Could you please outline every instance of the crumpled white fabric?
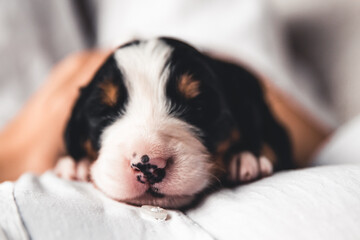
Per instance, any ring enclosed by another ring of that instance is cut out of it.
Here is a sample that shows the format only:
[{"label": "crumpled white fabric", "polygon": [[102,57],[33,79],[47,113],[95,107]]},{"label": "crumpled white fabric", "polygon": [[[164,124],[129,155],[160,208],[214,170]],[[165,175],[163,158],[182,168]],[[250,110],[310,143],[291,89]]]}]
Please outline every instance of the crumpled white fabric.
[{"label": "crumpled white fabric", "polygon": [[138,207],[131,206],[111,200],[86,183],[74,182],[61,179],[49,172],[39,177],[29,174],[23,175],[16,183],[4,183],[0,185],[0,239],[148,239],[288,239],[360,239],[360,163],[350,165],[325,166],[279,173],[259,181],[232,189],[224,189],[207,197],[199,206],[184,213],[168,210],[170,217],[162,223],[142,216]]},{"label": "crumpled white fabric", "polygon": [[351,120],[347,123],[340,127],[330,139],[324,145],[322,149],[318,152],[314,158],[313,164],[314,166],[334,164],[340,164],[349,163],[347,164],[356,163],[360,163],[360,115]]},{"label": "crumpled white fabric", "polygon": [[319,167],[280,173],[268,178],[231,190],[223,190],[209,197],[202,206],[188,212],[188,216],[199,224],[217,239],[275,239],[322,239],[326,240],[339,239],[360,239],[360,164],[346,165]]},{"label": "crumpled white fabric", "polygon": [[29,239],[26,230],[23,225],[22,220],[17,207],[14,197],[14,183],[10,182],[5,182],[0,185],[0,240],[7,239]]},{"label": "crumpled white fabric", "polygon": [[79,240],[104,239],[214,239],[207,232],[180,211],[169,211],[168,220],[161,222],[144,217],[141,213],[139,207],[132,206],[109,199],[89,184],[85,183],[64,180],[57,177],[50,171],[39,177],[29,174],[25,174],[16,182],[10,186],[9,183],[0,185],[0,199],[5,198],[0,206],[0,224],[2,231],[1,237],[6,236],[6,239],[75,239]]}]

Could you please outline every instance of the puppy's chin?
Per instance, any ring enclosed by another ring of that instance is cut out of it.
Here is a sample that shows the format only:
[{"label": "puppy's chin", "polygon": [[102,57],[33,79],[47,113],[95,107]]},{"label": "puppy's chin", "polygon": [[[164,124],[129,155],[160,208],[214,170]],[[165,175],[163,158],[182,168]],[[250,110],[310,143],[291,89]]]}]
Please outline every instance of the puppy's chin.
[{"label": "puppy's chin", "polygon": [[195,195],[167,195],[159,193],[151,189],[157,189],[149,187],[145,185],[138,185],[146,188],[141,189],[137,189],[138,191],[138,196],[129,198],[123,198],[119,196],[122,196],[113,191],[106,191],[106,188],[101,188],[92,178],[92,182],[95,188],[102,192],[107,196],[117,201],[127,203],[133,205],[139,206],[144,205],[152,205],[170,209],[180,208],[188,205],[195,199]]},{"label": "puppy's chin", "polygon": [[168,195],[157,193],[150,189],[136,197],[127,199],[120,198],[112,193],[110,192],[106,192],[102,189],[93,181],[93,185],[99,190],[109,197],[117,201],[127,203],[133,205],[139,206],[144,205],[152,205],[170,209],[174,209],[183,207],[189,205],[195,198],[195,196],[183,195]]}]

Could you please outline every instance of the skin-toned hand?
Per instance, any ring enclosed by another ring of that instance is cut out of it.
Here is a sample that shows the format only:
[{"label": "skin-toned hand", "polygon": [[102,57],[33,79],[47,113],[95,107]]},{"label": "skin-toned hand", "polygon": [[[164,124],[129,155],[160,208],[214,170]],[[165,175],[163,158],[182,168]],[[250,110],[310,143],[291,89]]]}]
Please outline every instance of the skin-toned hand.
[{"label": "skin-toned hand", "polygon": [[57,159],[65,153],[63,138],[63,134],[67,121],[70,116],[72,108],[79,94],[79,89],[87,84],[96,71],[111,51],[94,51],[77,53],[70,56],[55,66],[45,83],[27,103],[17,115],[0,133],[0,181],[17,179],[23,173],[29,171],[36,173],[41,173],[54,166]]}]

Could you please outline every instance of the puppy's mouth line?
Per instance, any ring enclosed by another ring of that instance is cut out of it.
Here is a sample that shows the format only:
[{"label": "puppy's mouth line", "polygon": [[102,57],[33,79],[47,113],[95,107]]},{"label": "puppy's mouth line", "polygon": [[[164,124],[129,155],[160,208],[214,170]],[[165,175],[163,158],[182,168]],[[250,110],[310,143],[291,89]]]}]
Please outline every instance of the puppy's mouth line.
[{"label": "puppy's mouth line", "polygon": [[165,196],[165,194],[159,192],[158,188],[154,187],[150,187],[145,193],[150,194],[152,197],[157,198],[164,198]]}]

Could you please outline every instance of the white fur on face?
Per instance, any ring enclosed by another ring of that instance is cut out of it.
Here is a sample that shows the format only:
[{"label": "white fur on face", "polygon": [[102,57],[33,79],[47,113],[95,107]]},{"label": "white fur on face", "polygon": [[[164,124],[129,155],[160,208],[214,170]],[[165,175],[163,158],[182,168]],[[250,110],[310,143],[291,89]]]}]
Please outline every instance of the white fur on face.
[{"label": "white fur on face", "polygon": [[[191,200],[193,195],[202,190],[210,183],[210,170],[212,165],[209,161],[209,154],[201,142],[194,134],[195,128],[181,120],[169,115],[169,104],[165,92],[170,70],[165,67],[172,50],[169,46],[159,40],[153,40],[117,50],[114,55],[124,78],[124,82],[128,92],[128,102],[125,108],[125,113],[104,130],[101,139],[101,147],[98,160],[94,164],[92,168],[92,177],[96,186],[109,196],[116,199],[139,204],[155,204],[167,207],[175,207]],[[167,160],[165,177],[161,182],[151,185],[138,182],[134,171],[131,167],[131,163],[144,155],[148,155],[150,159],[155,158]],[[145,192],[150,188],[157,189],[159,193],[164,194],[165,198],[154,198]]]}]

